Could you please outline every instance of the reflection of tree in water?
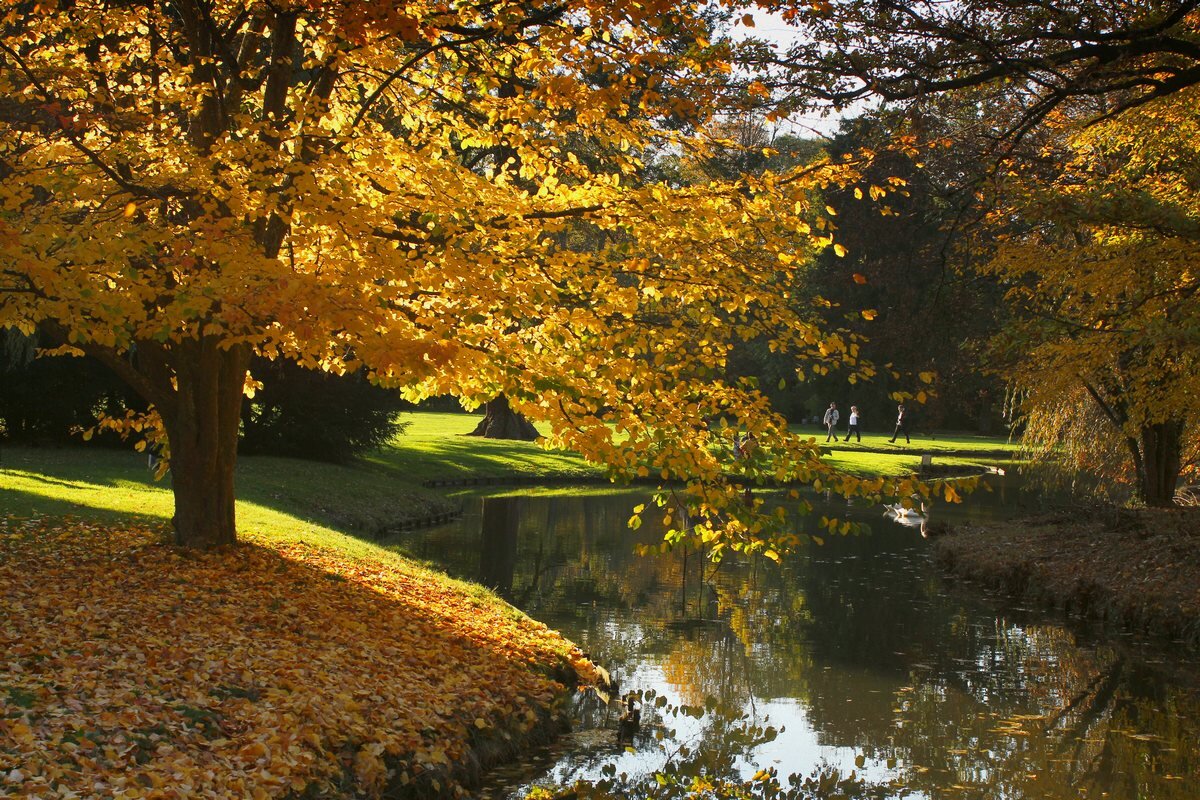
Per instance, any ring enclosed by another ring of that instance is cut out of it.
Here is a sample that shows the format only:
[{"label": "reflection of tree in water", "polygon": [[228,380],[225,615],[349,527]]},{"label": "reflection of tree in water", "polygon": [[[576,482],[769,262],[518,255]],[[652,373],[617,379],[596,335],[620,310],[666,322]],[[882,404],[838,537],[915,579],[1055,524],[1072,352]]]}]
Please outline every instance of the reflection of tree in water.
[{"label": "reflection of tree in water", "polygon": [[[688,609],[681,610],[684,564],[678,552],[661,557],[636,557],[633,545],[658,541],[662,533],[651,516],[636,533],[625,526],[635,499],[627,494],[552,499],[531,497],[489,513],[482,502],[472,525],[489,516],[503,523],[491,543],[480,529],[437,532],[428,557],[453,553],[452,569],[470,578],[494,569],[491,582],[534,616],[562,629],[620,673],[629,674],[638,664],[657,663],[680,700],[695,703],[710,695],[748,711],[774,698],[798,701],[822,745],[848,748],[880,761],[896,759],[912,788],[932,798],[1100,797],[1195,798],[1199,780],[1200,702],[1195,691],[1200,676],[1165,679],[1115,651],[1082,647],[1061,627],[1022,626],[974,609],[957,596],[948,596],[927,565],[920,537],[881,526],[874,536],[833,538],[781,566],[730,563],[708,578],[702,615],[719,623],[697,624],[699,560],[693,553],[688,562]],[[706,719],[700,734],[706,747],[720,747],[723,725]],[[788,770],[808,771],[812,764],[786,764]]]},{"label": "reflection of tree in water", "polygon": [[513,496],[483,498],[481,502],[480,549],[480,560],[478,582],[494,590],[503,598],[513,601],[513,582],[517,559],[519,526],[521,517],[521,498]]},{"label": "reflection of tree in water", "polygon": [[921,676],[897,693],[896,727],[889,752],[910,763],[909,785],[935,797],[1038,798],[1116,797],[1195,798],[1200,775],[1196,742],[1200,740],[1200,699],[1194,691],[1165,688],[1160,676],[1143,675],[1115,650],[1093,651],[1078,647],[1070,634],[1059,628],[997,627],[995,650],[1005,654],[1002,668],[995,668],[985,652],[976,663],[951,674]]},{"label": "reflection of tree in water", "polygon": [[752,704],[755,692],[752,664],[736,636],[721,627],[713,629],[692,631],[686,638],[675,639],[663,663],[664,674],[680,702],[692,705],[702,705],[707,698],[717,698],[724,703],[739,708]]}]

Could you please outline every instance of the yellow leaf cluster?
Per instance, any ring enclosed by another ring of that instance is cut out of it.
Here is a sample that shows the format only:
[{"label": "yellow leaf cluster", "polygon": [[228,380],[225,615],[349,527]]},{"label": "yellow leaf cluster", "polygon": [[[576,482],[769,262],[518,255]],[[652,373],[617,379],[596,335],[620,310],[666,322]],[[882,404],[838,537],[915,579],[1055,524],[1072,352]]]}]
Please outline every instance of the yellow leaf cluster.
[{"label": "yellow leaf cluster", "polygon": [[690,5],[579,0],[564,4],[504,0],[497,4],[216,4],[207,15],[176,14],[170,4],[8,6],[0,58],[0,91],[14,102],[0,114],[0,260],[0,326],[49,327],[75,348],[104,359],[156,406],[171,441],[173,430],[216,429],[211,420],[187,419],[253,391],[244,369],[253,353],[335,372],[365,367],[373,380],[417,398],[450,393],[476,404],[506,393],[516,409],[549,425],[552,440],[609,465],[615,478],[652,475],[692,480],[696,507],[752,544],[761,532],[729,521],[737,496],[727,485],[728,450],[714,446],[713,419],[738,420],[772,443],[756,468],[764,480],[809,480],[820,454],[788,432],[753,385],[724,382],[733,349],[752,340],[812,364],[814,374],[856,359],[854,341],[819,330],[788,293],[819,249],[833,244],[834,208],[813,206],[820,189],[859,180],[855,162],[822,160],[795,170],[685,186],[646,183],[646,154],[670,151],[701,157],[710,144],[692,133],[711,117],[718,77],[730,70],[719,49],[703,43],[705,23]]},{"label": "yellow leaf cluster", "polygon": [[[1002,242],[986,268],[1004,281],[1017,317],[996,345],[1006,356],[1007,374],[1020,389],[1026,408],[1066,407],[1082,393],[1104,403],[1101,410],[1119,436],[1137,438],[1144,426],[1177,421],[1193,425],[1200,414],[1200,353],[1195,337],[1200,328],[1200,271],[1200,204],[1195,190],[1194,167],[1200,159],[1200,93],[1193,88],[1127,111],[1114,118],[1086,127],[1061,119],[1059,137],[1046,145],[1044,156],[1061,162],[1054,180],[1017,169],[1005,184],[1008,203],[992,217]],[[1014,217],[1034,221],[1012,231]]]}]

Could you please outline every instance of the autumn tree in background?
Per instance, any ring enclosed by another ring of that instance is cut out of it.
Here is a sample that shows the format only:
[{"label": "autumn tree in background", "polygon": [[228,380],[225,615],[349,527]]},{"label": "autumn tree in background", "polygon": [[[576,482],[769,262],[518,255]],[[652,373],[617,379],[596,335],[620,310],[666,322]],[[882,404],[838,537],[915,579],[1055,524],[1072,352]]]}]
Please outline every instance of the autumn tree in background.
[{"label": "autumn tree in background", "polygon": [[[1005,351],[1034,419],[1046,420],[1043,410],[1076,408],[1080,390],[1092,399],[1123,444],[1140,496],[1148,503],[1168,504],[1194,442],[1193,323],[1182,306],[1193,300],[1192,272],[1183,267],[1192,238],[1187,197],[1196,189],[1189,171],[1197,156],[1176,132],[1195,130],[1188,108],[1200,78],[1200,2],[1168,0],[1035,4],[993,0],[951,3],[922,0],[802,3],[770,0],[757,5],[777,12],[801,32],[786,49],[754,41],[745,47],[743,62],[762,71],[761,84],[783,98],[779,111],[820,106],[844,109],[862,100],[883,100],[889,109],[918,115],[944,98],[972,101],[988,116],[991,144],[982,151],[973,190],[989,195],[989,177],[1013,170],[1022,177],[1003,188],[1017,193],[991,219],[1012,237],[984,273],[1010,282],[1009,298],[1025,321],[1010,328]],[[1063,431],[1063,424],[1034,424],[1032,431]],[[1163,136],[1164,125],[1181,125]]]},{"label": "autumn tree in background", "polygon": [[1138,106],[1113,119],[1085,127],[1064,119],[1061,151],[1046,149],[1042,163],[1022,166],[1002,185],[1009,198],[992,216],[1003,237],[987,269],[1006,281],[1009,301],[1018,312],[997,348],[1033,422],[1028,435],[1083,469],[1104,465],[1106,445],[1071,429],[1088,423],[1086,414],[1071,419],[1084,396],[1125,451],[1125,466],[1140,499],[1151,505],[1171,505],[1181,471],[1195,465],[1200,428],[1200,211],[1196,191],[1200,158],[1200,91],[1193,88]]},{"label": "autumn tree in background", "polygon": [[[699,22],[689,5],[578,0],[568,3],[211,3],[204,0],[114,5],[85,2],[5,5],[0,38],[0,324],[57,335],[64,351],[83,351],[107,364],[156,409],[169,444],[178,543],[206,548],[235,541],[233,470],[241,404],[252,356],[290,360],[336,373],[365,367],[373,381],[405,389],[410,399],[450,392],[478,404],[504,394],[514,409],[548,425],[551,441],[609,465],[616,476],[653,474],[692,481],[687,495],[705,532],[724,531],[726,546],[764,549],[762,528],[722,516],[739,491],[725,480],[717,418],[750,428],[774,446],[748,469],[753,478],[816,480],[850,493],[856,482],[826,474],[813,447],[790,436],[759,394],[721,380],[731,342],[761,338],[775,349],[859,364],[840,338],[825,336],[773,289],[832,239],[823,208],[810,202],[816,188],[854,177],[849,165],[820,162],[795,171],[676,188],[636,181],[650,150],[694,151],[704,144],[662,120],[705,119],[713,88],[728,67],[700,30],[687,48],[661,46]],[[596,231],[588,247],[573,246],[569,230]],[[471,148],[491,159],[470,169],[461,156]],[[586,161],[563,144],[594,142]]]}]

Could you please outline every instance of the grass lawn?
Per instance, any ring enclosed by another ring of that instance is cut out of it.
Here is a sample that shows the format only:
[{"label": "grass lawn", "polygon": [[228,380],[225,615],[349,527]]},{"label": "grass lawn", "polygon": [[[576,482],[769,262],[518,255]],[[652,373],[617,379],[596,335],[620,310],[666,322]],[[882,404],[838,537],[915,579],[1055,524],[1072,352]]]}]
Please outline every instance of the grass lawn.
[{"label": "grass lawn", "polygon": [[904,455],[885,454],[872,452],[837,450],[831,449],[831,454],[822,458],[824,461],[849,474],[861,477],[883,476],[888,477],[898,477],[916,472],[921,460],[919,455],[914,454]]},{"label": "grass lawn", "polygon": [[[861,443],[856,441],[845,442],[844,424],[838,434],[841,441],[827,443],[831,450],[852,452],[860,448],[910,454],[934,453],[954,451],[983,452],[1001,451],[1015,453],[1020,447],[1020,441],[1010,440],[1005,436],[987,436],[958,432],[910,434],[911,442],[906,444],[902,439],[890,444],[891,430],[885,433],[863,432]],[[809,424],[804,426],[793,425],[789,429],[798,434],[815,437],[821,444],[825,445],[826,430]]]},{"label": "grass lawn", "polygon": [[[331,532],[372,535],[407,519],[426,517],[456,508],[443,494],[420,486],[425,479],[475,476],[538,475],[597,477],[603,473],[576,455],[546,451],[534,443],[488,440],[462,435],[474,428],[478,416],[452,413],[416,413],[404,415],[410,426],[390,446],[355,463],[343,465],[284,458],[245,456],[239,458],[236,479],[240,531],[273,538],[317,537],[329,541]],[[93,447],[36,448],[7,446],[0,449],[0,516],[76,516],[98,521],[136,519],[149,522],[170,520],[174,508],[168,480],[154,482],[143,454]]]},{"label": "grass lawn", "polygon": [[[604,470],[571,453],[548,451],[534,443],[490,440],[466,436],[480,417],[461,413],[416,412],[402,415],[409,427],[384,449],[348,466],[290,459],[247,456],[239,459],[237,477],[239,528],[245,533],[279,540],[320,540],[337,547],[359,547],[346,534],[371,536],[407,519],[424,517],[454,509],[454,501],[420,485],[426,479],[480,476],[535,475],[600,478]],[[94,447],[34,448],[7,446],[0,450],[0,516],[75,516],[100,521],[135,519],[149,522],[170,520],[173,504],[168,482],[154,482],[142,454]],[[861,443],[829,443],[829,461],[849,474],[894,476],[915,472],[923,452],[934,453],[937,463],[958,463],[952,451],[1015,452],[1017,445],[1002,438],[955,434],[916,438],[911,446],[889,445],[885,434],[866,434]],[[810,427],[793,431],[816,436]]]},{"label": "grass lawn", "polygon": [[824,457],[827,462],[846,473],[862,477],[878,476],[895,477],[917,472],[923,454],[933,454],[935,464],[960,466],[981,465],[1016,454],[1021,444],[1006,437],[988,436],[957,432],[911,435],[911,443],[904,442],[890,443],[891,433],[864,433],[860,441],[845,441],[845,430],[838,431],[841,441],[825,442],[826,432],[823,427],[808,425],[791,425],[790,430],[794,433],[813,438],[830,453]]},{"label": "grass lawn", "polygon": [[601,467],[589,465],[578,455],[559,451],[547,451],[535,443],[485,439],[466,435],[476,426],[480,417],[472,414],[431,412],[415,412],[400,415],[407,428],[389,447],[367,457],[368,462],[403,480],[416,480],[476,476],[538,475],[601,477],[604,473]]},{"label": "grass lawn", "polygon": [[[239,529],[279,538],[322,535],[334,529],[355,534],[372,534],[407,518],[433,515],[454,508],[445,497],[420,487],[419,483],[365,464],[339,465],[270,457],[244,457],[239,460],[236,477]],[[154,482],[143,455],[126,451],[87,447],[45,449],[7,446],[0,455],[0,515],[76,516],[99,521],[134,519],[148,522],[169,520],[174,512],[169,479]]]}]

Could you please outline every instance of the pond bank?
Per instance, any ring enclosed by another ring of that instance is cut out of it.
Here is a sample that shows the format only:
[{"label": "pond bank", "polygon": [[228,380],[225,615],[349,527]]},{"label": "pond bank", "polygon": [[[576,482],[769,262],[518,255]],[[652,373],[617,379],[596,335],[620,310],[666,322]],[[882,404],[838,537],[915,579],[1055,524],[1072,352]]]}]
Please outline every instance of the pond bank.
[{"label": "pond bank", "polygon": [[457,796],[487,768],[555,735],[564,724],[560,706],[572,684],[596,677],[595,668],[566,639],[477,586],[454,580],[387,553],[354,556],[310,542],[256,539],[213,553],[193,553],[164,544],[165,528],[0,517],[0,592],[7,609],[0,622],[0,790],[13,797],[160,797]]},{"label": "pond bank", "polygon": [[1200,508],[1113,510],[1092,515],[1059,513],[1006,522],[960,526],[934,543],[938,565],[955,576],[983,584],[1017,599],[1055,608],[1070,614],[1106,620],[1133,631],[1182,640],[1192,647],[1200,647]]}]

